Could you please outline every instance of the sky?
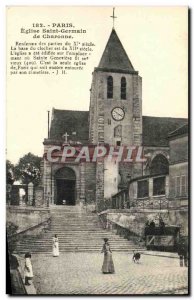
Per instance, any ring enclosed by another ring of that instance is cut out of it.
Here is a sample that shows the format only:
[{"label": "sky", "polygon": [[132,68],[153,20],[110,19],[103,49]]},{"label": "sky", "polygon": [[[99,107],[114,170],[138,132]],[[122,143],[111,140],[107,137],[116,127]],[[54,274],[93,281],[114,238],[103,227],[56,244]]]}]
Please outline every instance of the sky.
[{"label": "sky", "polygon": [[[66,75],[26,75],[10,75],[7,71],[7,158],[15,164],[25,154],[29,152],[41,156],[43,152],[43,141],[47,134],[47,110],[52,111],[53,107],[58,109],[89,110],[90,89],[93,69],[98,66],[101,57],[112,29],[112,7],[26,7],[11,7],[7,12],[7,63],[9,67],[9,48],[18,40],[32,41],[31,37],[22,36],[20,32],[21,27],[31,28],[32,22],[73,22],[77,28],[82,28],[87,30],[84,40],[95,44],[94,50],[91,55],[86,68],[80,72],[73,71]],[[187,27],[187,7],[121,7],[117,6],[115,10],[116,17],[115,29],[134,67],[142,78],[143,82],[142,89],[143,115],[166,117],[187,117],[188,111],[188,73],[187,40],[188,36]]]}]

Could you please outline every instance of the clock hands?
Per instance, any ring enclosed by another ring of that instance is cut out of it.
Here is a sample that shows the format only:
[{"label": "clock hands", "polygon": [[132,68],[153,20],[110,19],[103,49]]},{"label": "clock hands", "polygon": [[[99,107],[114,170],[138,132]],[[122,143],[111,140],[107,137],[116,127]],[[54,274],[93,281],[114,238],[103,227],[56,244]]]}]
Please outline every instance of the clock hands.
[{"label": "clock hands", "polygon": [[113,112],[122,117],[123,117],[123,113],[122,115],[116,111]]}]

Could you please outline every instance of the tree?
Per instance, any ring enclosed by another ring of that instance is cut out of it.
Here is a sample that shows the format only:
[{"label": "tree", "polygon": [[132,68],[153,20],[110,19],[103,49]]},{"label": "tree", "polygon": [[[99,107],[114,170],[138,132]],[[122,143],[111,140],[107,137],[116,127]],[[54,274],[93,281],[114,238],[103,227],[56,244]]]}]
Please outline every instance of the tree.
[{"label": "tree", "polygon": [[8,160],[6,160],[6,203],[10,204],[11,198],[11,194],[12,186],[15,180],[14,173],[14,165]]},{"label": "tree", "polygon": [[29,153],[20,158],[19,163],[15,166],[14,171],[16,179],[22,181],[23,184],[29,184],[31,181],[36,187],[40,182],[40,176],[41,178],[40,170],[40,166],[42,158],[35,155],[31,153]]},{"label": "tree", "polygon": [[11,185],[13,184],[15,180],[14,175],[14,165],[8,160],[6,160],[6,183]]},{"label": "tree", "polygon": [[7,222],[6,225],[6,230],[8,246],[8,249],[10,253],[13,253],[14,249],[15,250],[18,239],[17,233],[18,227],[17,225],[12,222]]}]

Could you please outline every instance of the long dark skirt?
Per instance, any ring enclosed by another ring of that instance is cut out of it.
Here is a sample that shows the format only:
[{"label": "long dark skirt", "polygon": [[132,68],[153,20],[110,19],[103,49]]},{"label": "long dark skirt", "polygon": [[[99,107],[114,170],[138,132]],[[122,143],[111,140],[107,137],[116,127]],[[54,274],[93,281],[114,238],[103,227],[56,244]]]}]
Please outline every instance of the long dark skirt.
[{"label": "long dark skirt", "polygon": [[102,268],[102,272],[106,274],[109,273],[115,273],[114,265],[112,257],[112,254],[109,252],[108,252],[104,254],[104,259]]}]

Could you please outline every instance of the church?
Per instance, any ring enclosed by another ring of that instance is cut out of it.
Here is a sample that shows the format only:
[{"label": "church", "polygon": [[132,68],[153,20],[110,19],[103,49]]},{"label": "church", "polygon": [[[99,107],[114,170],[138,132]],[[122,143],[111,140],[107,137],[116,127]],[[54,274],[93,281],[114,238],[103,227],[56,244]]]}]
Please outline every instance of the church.
[{"label": "church", "polygon": [[51,205],[76,205],[81,203],[93,206],[98,210],[102,203],[109,203],[124,190],[127,194],[122,207],[138,206],[142,204],[141,199],[150,198],[146,205],[153,205],[152,197],[158,198],[164,204],[169,194],[169,163],[170,157],[169,134],[187,124],[187,119],[181,118],[142,116],[142,78],[132,64],[114,28],[113,28],[98,66],[93,69],[90,93],[89,111],[77,111],[53,109],[49,137],[43,140],[45,154],[50,147],[68,145],[111,145],[116,147],[127,146],[142,147],[146,161],[141,163],[129,162],[111,162],[106,159],[93,162],[75,162],[70,159],[64,163],[51,162],[45,159],[42,168],[42,183],[46,197]]}]

